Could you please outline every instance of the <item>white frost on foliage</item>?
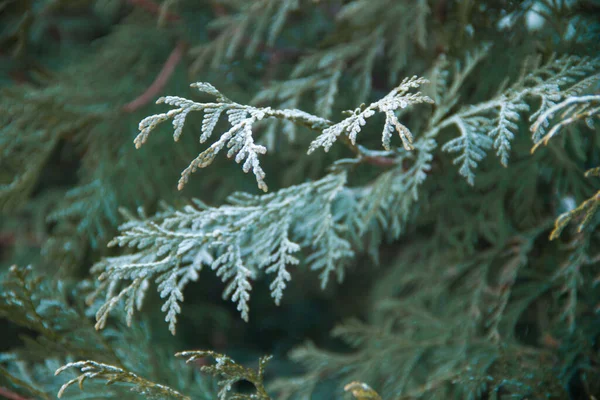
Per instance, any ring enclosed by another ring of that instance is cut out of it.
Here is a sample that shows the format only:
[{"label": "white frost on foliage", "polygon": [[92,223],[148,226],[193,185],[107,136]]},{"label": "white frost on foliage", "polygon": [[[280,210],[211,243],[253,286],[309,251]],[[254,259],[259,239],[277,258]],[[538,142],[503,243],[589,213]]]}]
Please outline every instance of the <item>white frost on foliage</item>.
[{"label": "white frost on foliage", "polygon": [[[598,81],[597,72],[600,67],[600,58],[593,59],[585,57],[565,56],[557,59],[552,59],[540,66],[531,66],[532,71],[523,75],[510,87],[491,100],[471,106],[466,106],[444,120],[436,127],[438,131],[446,127],[453,126],[458,129],[460,136],[447,142],[442,148],[445,152],[460,153],[454,160],[454,164],[460,164],[460,174],[464,176],[469,184],[474,185],[475,175],[474,171],[489,149],[493,147],[504,166],[508,165],[512,141],[519,131],[519,125],[524,120],[525,114],[529,112],[530,129],[533,133],[533,141],[537,146],[550,124],[551,111],[560,102],[591,87]],[[530,110],[531,99],[536,100],[532,103],[537,105],[535,111]]]},{"label": "white frost on foliage", "polygon": [[[189,282],[197,280],[202,266],[208,265],[227,285],[223,295],[236,303],[243,319],[248,320],[250,295],[253,280],[261,273],[274,276],[270,287],[272,296],[277,304],[281,302],[284,290],[291,277],[288,267],[300,265],[300,257],[295,256],[302,250],[310,253],[305,262],[313,269],[320,269],[323,286],[332,272],[342,279],[344,261],[354,254],[341,226],[334,204],[346,181],[345,173],[334,173],[320,180],[299,185],[261,196],[238,193],[229,198],[229,204],[213,208],[198,201],[180,210],[169,209],[149,219],[132,220],[123,225],[121,234],[110,244],[137,249],[132,254],[104,259],[92,269],[100,275],[101,283],[98,292],[106,292],[106,301],[97,315],[99,329],[103,326],[109,313],[121,299],[125,299],[127,314],[131,317],[142,302],[136,300],[146,292],[149,281],[156,281],[161,296],[165,301],[163,307],[170,330],[174,333],[177,315],[183,298],[183,290]],[[128,281],[120,292],[118,288],[122,281]]]},{"label": "white frost on foliage", "polygon": [[173,138],[176,142],[180,137],[187,117],[190,112],[204,112],[201,129],[200,142],[204,143],[210,138],[221,116],[225,113],[230,127],[226,132],[222,133],[218,139],[196,157],[182,173],[178,185],[180,191],[189,180],[192,173],[211,164],[215,158],[223,149],[227,148],[227,158],[234,158],[237,163],[242,164],[243,171],[247,173],[252,171],[255,176],[259,188],[266,192],[268,188],[265,180],[265,174],[260,164],[259,157],[267,152],[267,148],[255,143],[252,128],[258,122],[266,118],[274,118],[313,127],[329,126],[329,121],[298,110],[290,109],[276,110],[269,107],[261,108],[235,103],[227,98],[213,86],[207,83],[200,82],[191,85],[203,92],[216,97],[217,103],[201,103],[175,96],[167,96],[159,99],[156,103],[163,103],[175,107],[167,112],[146,117],[139,124],[139,133],[134,141],[137,148],[141,147],[147,140],[150,133],[160,124],[171,118],[174,130]]},{"label": "white frost on foliage", "polygon": [[382,137],[383,146],[388,150],[390,149],[390,138],[391,132],[397,131],[402,141],[404,148],[408,150],[412,149],[413,136],[405,126],[400,123],[394,113],[396,110],[405,108],[410,105],[427,102],[428,103],[434,102],[427,96],[423,95],[419,92],[415,93],[409,93],[409,90],[420,87],[423,84],[428,82],[427,79],[415,77],[404,79],[401,84],[380,100],[365,107],[355,109],[348,118],[323,130],[323,133],[312,142],[309,148],[309,154],[321,146],[327,152],[340,135],[347,134],[352,144],[355,145],[357,135],[366,124],[366,120],[374,115],[376,111],[385,113],[386,117],[385,125]]}]

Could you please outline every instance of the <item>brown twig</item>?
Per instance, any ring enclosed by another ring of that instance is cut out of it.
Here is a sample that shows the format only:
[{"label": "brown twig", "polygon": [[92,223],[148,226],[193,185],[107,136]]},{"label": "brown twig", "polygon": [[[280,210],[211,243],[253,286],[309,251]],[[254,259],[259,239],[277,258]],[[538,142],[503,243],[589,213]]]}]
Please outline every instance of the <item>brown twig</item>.
[{"label": "brown twig", "polygon": [[397,162],[395,159],[383,157],[381,156],[371,156],[363,158],[363,161],[368,164],[382,167],[386,167],[393,166],[397,164]]},{"label": "brown twig", "polygon": [[0,397],[11,400],[29,400],[31,399],[22,396],[16,393],[15,393],[4,387],[0,387]]},{"label": "brown twig", "polygon": [[170,78],[176,67],[182,58],[187,46],[183,41],[180,41],[169,56],[160,72],[151,85],[147,88],[145,92],[132,101],[123,106],[122,110],[126,112],[133,112],[137,110],[152,101],[164,87]]}]

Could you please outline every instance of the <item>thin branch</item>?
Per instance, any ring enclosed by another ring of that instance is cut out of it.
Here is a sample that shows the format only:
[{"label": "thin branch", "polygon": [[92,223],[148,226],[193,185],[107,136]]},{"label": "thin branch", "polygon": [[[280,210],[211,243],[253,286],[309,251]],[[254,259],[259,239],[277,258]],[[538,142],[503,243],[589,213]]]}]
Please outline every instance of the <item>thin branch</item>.
[{"label": "thin branch", "polygon": [[164,87],[169,80],[175,69],[179,63],[187,47],[184,41],[179,41],[169,56],[160,72],[152,84],[147,89],[144,93],[132,101],[123,106],[122,110],[126,112],[133,112],[144,106],[156,98],[159,93]]},{"label": "thin branch", "polygon": [[[588,105],[594,102],[600,102],[600,95],[588,95],[586,96],[570,97],[563,101],[551,107],[539,116],[535,122],[531,127],[531,131],[534,132],[538,131],[548,121],[553,118],[556,113],[565,108],[574,104],[581,104]],[[553,126],[551,130],[534,145],[531,151],[533,154],[542,144],[547,145],[550,139],[556,135],[560,129],[582,119],[585,119],[597,114],[600,112],[600,106],[582,111],[576,112],[570,117],[562,120]]]}]

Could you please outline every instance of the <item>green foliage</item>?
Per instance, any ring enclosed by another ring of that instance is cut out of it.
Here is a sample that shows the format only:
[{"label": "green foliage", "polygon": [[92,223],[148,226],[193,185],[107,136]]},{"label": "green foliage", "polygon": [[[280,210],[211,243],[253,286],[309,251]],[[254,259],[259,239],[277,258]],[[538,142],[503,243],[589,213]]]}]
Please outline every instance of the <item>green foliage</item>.
[{"label": "green foliage", "polygon": [[[9,321],[0,366],[0,394],[50,399],[57,393],[70,398],[149,398],[292,399],[310,398],[405,399],[589,399],[599,392],[600,231],[598,179],[600,175],[600,75],[598,5],[593,1],[348,0],[342,1],[276,0],[161,1],[143,0],[9,1],[0,1],[0,258],[6,265],[36,263],[36,267],[5,269],[0,296],[0,317]],[[189,363],[171,357],[176,348],[214,348],[180,353]],[[259,355],[272,352],[253,368],[246,363]],[[221,159],[223,152],[243,167]],[[172,122],[173,145],[165,122]],[[252,171],[257,185],[242,174]],[[232,311],[218,297],[234,302]]]},{"label": "green foliage", "polygon": [[[208,64],[213,68],[217,68],[225,62],[231,62],[240,51],[241,47],[245,48],[244,54],[246,58],[254,57],[261,47],[272,47],[280,34],[290,13],[298,9],[300,0],[260,0],[249,3],[242,0],[226,0],[215,6],[217,16],[208,27],[209,30],[217,31],[216,37],[208,43],[199,45],[191,49],[190,53],[195,59],[192,65],[192,71],[196,73]],[[245,43],[244,38],[252,38],[249,42]],[[263,37],[266,39],[263,44]]]},{"label": "green foliage", "polygon": [[[175,333],[176,316],[180,311],[179,302],[183,301],[182,291],[188,283],[198,279],[198,274],[204,265],[209,266],[227,285],[223,296],[233,300],[245,321],[249,318],[250,281],[260,270],[275,276],[271,284],[271,293],[276,303],[280,302],[285,288],[291,276],[286,267],[299,264],[295,254],[303,248],[309,248],[313,253],[306,260],[313,270],[321,270],[320,276],[323,288],[327,285],[330,274],[336,273],[340,280],[343,276],[343,260],[353,255],[349,242],[343,238],[339,215],[343,210],[334,209],[333,202],[345,183],[345,174],[331,174],[319,181],[291,187],[268,195],[254,196],[243,193],[234,194],[228,200],[230,205],[214,208],[197,201],[181,210],[168,209],[152,219],[134,219],[122,226],[123,233],[110,244],[138,248],[138,253],[104,259],[93,267],[103,283],[98,287],[97,292],[106,292],[106,302],[97,312],[97,328],[103,328],[108,315],[121,299],[125,299],[129,325],[135,309],[141,307],[151,279],[156,281],[162,298],[167,299],[163,307],[171,332]],[[121,280],[132,280],[124,289],[118,289]]]},{"label": "green foliage", "polygon": [[[46,277],[36,275],[31,267],[23,268],[13,266],[3,281],[0,302],[0,316],[28,329],[28,335],[23,337],[23,346],[0,356],[0,378],[3,385],[7,382],[28,394],[45,399],[54,398],[58,390],[59,396],[71,384],[78,382],[81,388],[85,379],[94,378],[106,379],[109,383],[120,382],[134,385],[132,389],[148,397],[163,398],[165,393],[177,394],[177,392],[163,385],[153,383],[126,370],[131,369],[139,371],[152,378],[171,383],[186,391],[195,398],[210,398],[214,392],[212,386],[192,370],[188,370],[180,363],[173,363],[167,356],[168,348],[156,348],[152,343],[147,321],[138,321],[135,327],[97,331],[88,317],[82,300],[89,289],[85,282],[71,293],[70,285],[63,281],[52,282]],[[114,385],[109,388],[95,384],[87,384],[87,392],[96,393],[103,398],[124,398],[126,386]],[[68,367],[82,367],[84,374],[79,376],[64,370]],[[90,361],[69,363],[64,367],[60,366],[71,359],[97,359],[104,362]],[[53,370],[64,372],[60,377],[54,378]],[[69,382],[63,385],[64,375],[68,376]],[[180,394],[178,398],[189,398]],[[131,353],[132,347],[137,353]]]},{"label": "green foliage", "polygon": [[390,150],[390,138],[392,133],[397,132],[402,140],[403,147],[407,150],[412,150],[413,137],[410,131],[403,125],[398,120],[394,112],[399,109],[404,109],[409,105],[427,102],[432,103],[431,99],[418,93],[412,94],[407,93],[412,88],[417,88],[421,85],[428,82],[424,79],[415,76],[409,79],[404,79],[401,84],[382,99],[365,107],[365,106],[358,108],[352,112],[346,112],[351,115],[342,121],[327,128],[312,142],[308,154],[312,153],[317,147],[323,147],[325,151],[329,150],[331,146],[340,135],[344,134],[349,138],[352,145],[356,145],[356,137],[366,123],[366,119],[371,117],[378,111],[385,114],[386,119],[382,136],[382,142],[383,146],[386,150]]},{"label": "green foliage", "polygon": [[[201,367],[202,371],[218,378],[218,384],[221,388],[218,394],[220,400],[224,400],[228,398],[237,399],[255,399],[270,400],[264,385],[264,371],[271,356],[260,357],[257,370],[245,367],[235,363],[232,359],[224,355],[216,353],[212,351],[183,351],[175,355],[187,358],[186,363],[193,362],[198,359],[202,359],[208,357],[212,358],[216,361],[216,365],[205,365]],[[254,387],[256,393],[251,395],[239,394],[235,394],[229,398],[228,394],[232,389],[233,385],[240,380],[249,381]]]},{"label": "green foliage", "polygon": [[106,384],[110,385],[116,382],[134,386],[130,389],[150,399],[159,399],[172,398],[182,400],[188,400],[191,399],[166,386],[149,381],[134,374],[117,367],[91,361],[80,361],[67,364],[56,370],[55,375],[58,375],[67,369],[71,368],[80,369],[82,374],[76,378],[71,379],[62,386],[58,393],[58,397],[61,398],[65,390],[74,383],[78,383],[80,389],[83,390],[83,384],[86,379],[95,379],[106,380]]},{"label": "green foliage", "polygon": [[[19,86],[2,88],[0,112],[2,131],[0,138],[0,180],[0,208],[6,213],[20,209],[36,189],[42,187],[48,178],[58,181],[62,195],[60,201],[50,197],[52,211],[46,217],[48,222],[55,223],[51,238],[43,246],[49,262],[66,268],[80,265],[82,256],[74,258],[72,249],[102,248],[110,238],[119,222],[118,208],[124,206],[133,207],[148,203],[139,199],[141,195],[156,199],[158,193],[168,193],[177,170],[169,166],[151,172],[155,179],[142,181],[131,165],[150,166],[144,159],[150,156],[154,162],[162,163],[160,154],[156,159],[150,153],[142,154],[129,146],[133,125],[139,117],[133,116],[122,108],[135,94],[143,91],[143,81],[153,76],[157,55],[148,50],[152,42],[155,51],[163,46],[165,42],[161,34],[145,24],[148,20],[138,15],[133,15],[118,25],[116,30],[94,44],[91,54],[81,60],[75,60],[62,70],[47,77],[40,77]],[[60,178],[49,177],[45,170],[57,153],[64,152],[65,147],[79,156],[76,163],[67,159]],[[77,184],[64,189],[64,182],[77,179]],[[138,76],[129,75],[134,70],[141,72]],[[118,57],[119,63],[111,62]]]},{"label": "green foliage", "polygon": [[259,188],[266,192],[268,188],[264,180],[265,174],[259,163],[258,155],[266,153],[267,149],[263,146],[255,144],[252,134],[252,126],[265,118],[274,118],[285,119],[317,129],[332,124],[328,121],[297,110],[273,110],[269,108],[259,108],[237,104],[227,98],[211,85],[207,83],[197,83],[192,86],[217,98],[217,103],[198,103],[185,99],[171,96],[159,99],[158,103],[164,103],[179,107],[166,113],[154,115],[146,118],[141,121],[139,126],[140,132],[134,141],[137,148],[145,143],[150,132],[156,128],[158,124],[172,117],[174,130],[174,140],[179,141],[187,115],[193,111],[204,111],[200,141],[202,143],[208,140],[212,134],[222,113],[226,114],[231,128],[221,135],[219,139],[192,161],[183,172],[177,188],[181,190],[188,180],[191,174],[199,168],[203,168],[211,164],[218,153],[226,147],[230,150],[226,155],[230,158],[234,156],[237,163],[244,161],[243,170],[247,174],[251,169],[256,178]]},{"label": "green foliage", "polygon": [[[516,83],[502,92],[495,98],[480,104],[464,107],[455,114],[441,123],[440,127],[454,125],[462,135],[446,143],[441,149],[450,152],[460,152],[460,156],[455,159],[453,163],[461,165],[459,172],[473,186],[475,175],[473,170],[486,155],[485,151],[493,147],[496,151],[503,165],[507,167],[511,146],[511,142],[517,133],[518,127],[517,123],[522,118],[521,114],[530,110],[527,100],[529,96],[539,98],[539,108],[530,116],[530,120],[538,119],[532,127],[534,144],[541,141],[549,121],[556,111],[553,107],[560,101],[570,97],[574,93],[594,86],[598,80],[598,76],[587,76],[598,70],[600,59],[589,59],[572,56],[556,59],[552,59],[542,66],[525,65],[529,68],[535,67],[532,71],[524,70],[526,75],[520,77]],[[556,132],[565,121],[564,120],[552,128],[545,141]]]}]

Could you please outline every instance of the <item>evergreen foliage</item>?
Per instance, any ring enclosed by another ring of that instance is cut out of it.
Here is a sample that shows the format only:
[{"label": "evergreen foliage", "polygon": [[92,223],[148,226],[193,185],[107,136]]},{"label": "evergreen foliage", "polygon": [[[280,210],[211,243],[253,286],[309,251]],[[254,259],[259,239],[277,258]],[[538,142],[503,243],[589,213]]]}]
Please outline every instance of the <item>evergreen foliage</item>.
[{"label": "evergreen foliage", "polygon": [[[263,399],[353,398],[358,399],[592,399],[600,394],[600,289],[600,127],[600,4],[594,0],[471,1],[435,0],[221,0],[205,2],[186,0],[0,0],[0,259],[0,315],[6,322],[0,365],[0,397],[16,399],[42,398]],[[252,179],[218,153],[236,161]]]}]

